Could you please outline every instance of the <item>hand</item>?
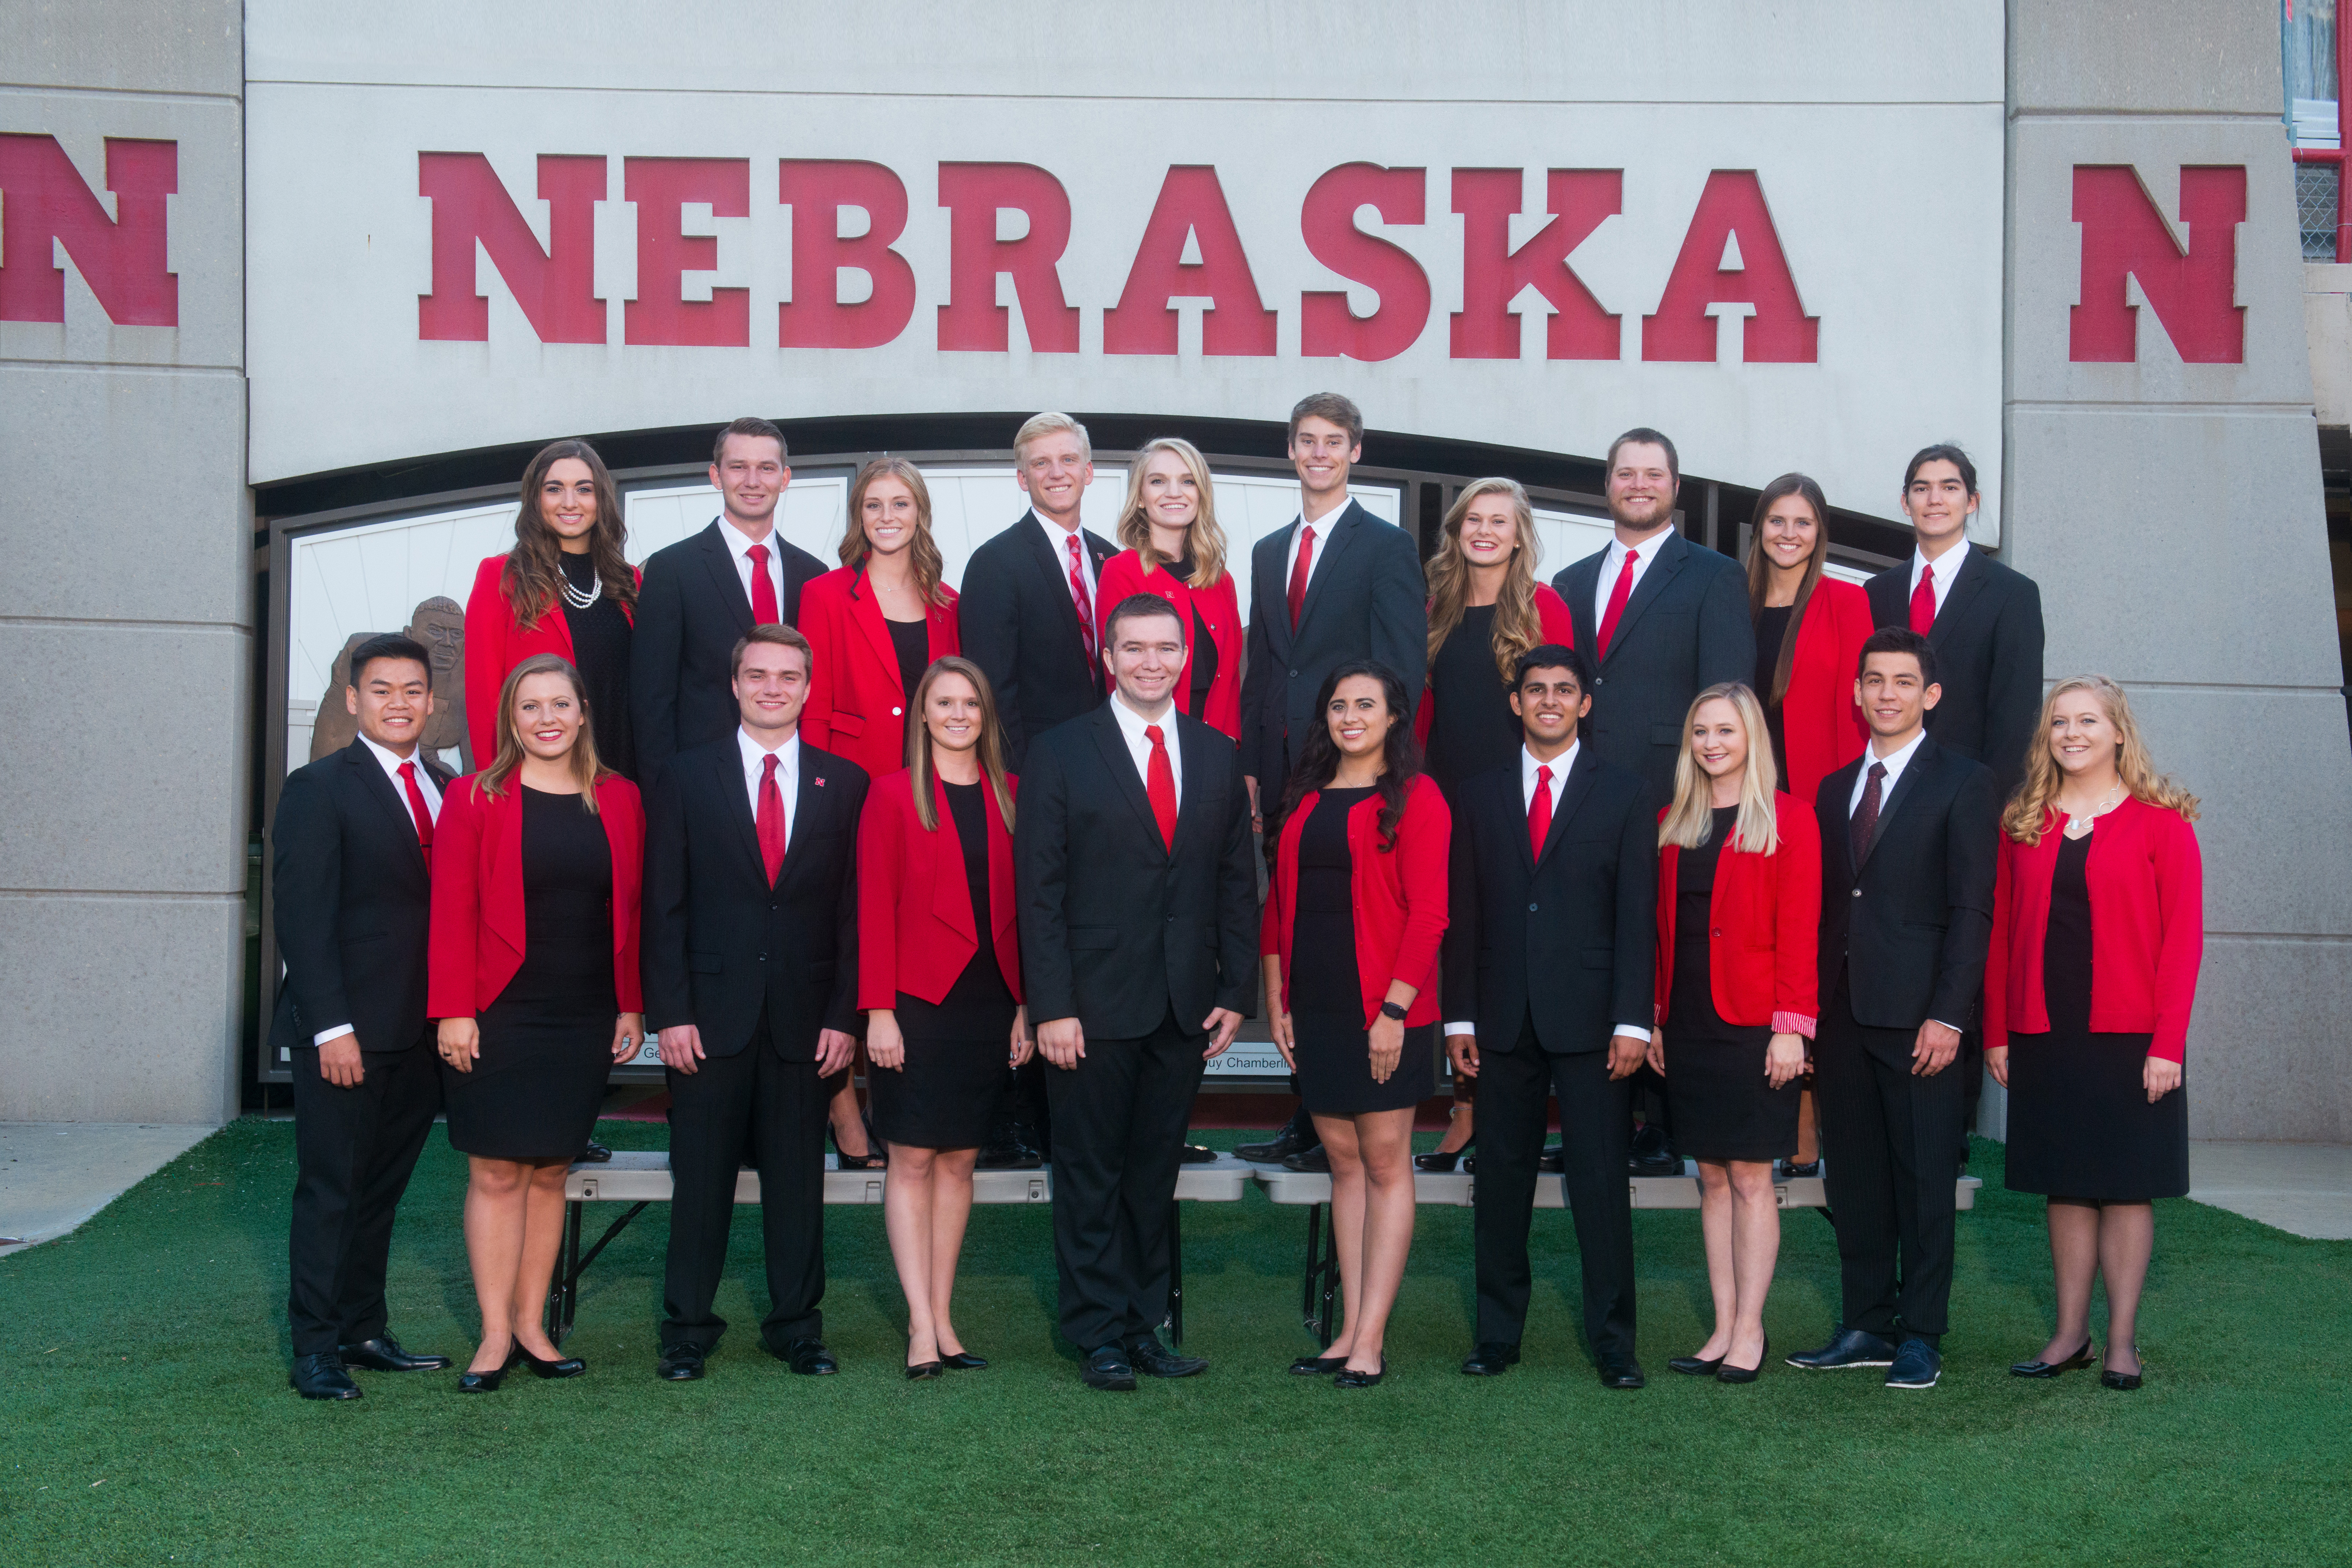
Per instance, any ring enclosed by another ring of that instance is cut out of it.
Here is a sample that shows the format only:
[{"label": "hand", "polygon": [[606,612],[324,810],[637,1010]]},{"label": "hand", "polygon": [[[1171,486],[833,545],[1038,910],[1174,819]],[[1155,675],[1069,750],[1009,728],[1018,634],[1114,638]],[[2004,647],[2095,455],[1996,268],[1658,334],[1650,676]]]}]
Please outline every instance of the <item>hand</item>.
[{"label": "hand", "polygon": [[1665,1071],[1662,1029],[1654,1029],[1644,1057],[1645,1062],[1652,1071],[1663,1077]]},{"label": "hand", "polygon": [[1009,1065],[1016,1069],[1026,1064],[1034,1052],[1034,1040],[1028,1024],[1025,1005],[1016,1009],[1016,1017],[1012,1028],[1009,1047]]},{"label": "hand", "polygon": [[878,1069],[903,1071],[905,1052],[903,1036],[896,1022],[894,1010],[877,1009],[867,1014],[867,1050],[869,1065]]},{"label": "hand", "polygon": [[1805,1051],[1802,1037],[1792,1032],[1780,1032],[1772,1034],[1769,1042],[1766,1065],[1768,1082],[1770,1088],[1778,1090],[1801,1076],[1804,1071]]},{"label": "hand", "polygon": [[2145,1060],[2143,1079],[2149,1103],[2155,1104],[2166,1094],[2180,1087],[2184,1078],[2183,1064],[2152,1055]]},{"label": "hand", "polygon": [[479,1035],[476,1020],[469,1017],[442,1019],[438,1024],[436,1033],[437,1049],[443,1060],[461,1072],[468,1072],[479,1055]]},{"label": "hand", "polygon": [[1270,1012],[1269,1031],[1287,1068],[1296,1072],[1295,1048],[1295,1027],[1292,1014],[1275,1010]]},{"label": "hand", "polygon": [[698,1026],[688,1024],[663,1028],[658,1031],[657,1045],[660,1057],[666,1067],[690,1075],[698,1071],[697,1063],[705,1058],[706,1053],[701,1043]]},{"label": "hand", "polygon": [[2009,1086],[2009,1047],[1988,1047],[1984,1055],[1985,1067],[1988,1073],[1995,1082],[2005,1089]]},{"label": "hand", "polygon": [[619,1015],[611,1049],[612,1059],[615,1064],[626,1063],[635,1056],[645,1031],[643,1014],[628,1012]]},{"label": "hand", "polygon": [[1453,1071],[1457,1077],[1475,1079],[1479,1071],[1479,1055],[1475,1034],[1449,1034],[1444,1042]]},{"label": "hand", "polygon": [[1643,1065],[1650,1042],[1639,1037],[1617,1032],[1612,1037],[1609,1049],[1609,1076],[1612,1081],[1619,1081],[1633,1075]]},{"label": "hand", "polygon": [[1212,1010],[1202,1021],[1202,1028],[1211,1032],[1211,1040],[1203,1054],[1205,1060],[1213,1060],[1229,1047],[1243,1020],[1242,1014],[1233,1009],[1219,1008]]},{"label": "hand", "polygon": [[1263,833],[1264,825],[1261,810],[1258,781],[1255,777],[1244,775],[1244,780],[1250,804],[1253,831]]},{"label": "hand", "polygon": [[1385,1083],[1396,1071],[1401,1060],[1404,1033],[1404,1023],[1383,1013],[1376,1016],[1368,1031],[1370,1072],[1375,1083]]},{"label": "hand", "polygon": [[835,1075],[849,1066],[856,1053],[856,1042],[855,1036],[845,1031],[828,1029],[820,1030],[817,1042],[818,1051],[816,1065],[819,1075],[824,1078]]},{"label": "hand", "polygon": [[364,1079],[363,1060],[355,1031],[333,1039],[318,1047],[320,1070],[326,1082],[338,1088],[351,1088],[359,1085]]},{"label": "hand", "polygon": [[1913,1075],[1931,1077],[1951,1064],[1958,1050],[1961,1037],[1958,1031],[1931,1019],[1922,1024],[1917,1031],[1913,1056]]},{"label": "hand", "polygon": [[1037,1048],[1050,1064],[1065,1070],[1074,1069],[1086,1053],[1082,1024],[1076,1017],[1044,1021],[1036,1027]]}]

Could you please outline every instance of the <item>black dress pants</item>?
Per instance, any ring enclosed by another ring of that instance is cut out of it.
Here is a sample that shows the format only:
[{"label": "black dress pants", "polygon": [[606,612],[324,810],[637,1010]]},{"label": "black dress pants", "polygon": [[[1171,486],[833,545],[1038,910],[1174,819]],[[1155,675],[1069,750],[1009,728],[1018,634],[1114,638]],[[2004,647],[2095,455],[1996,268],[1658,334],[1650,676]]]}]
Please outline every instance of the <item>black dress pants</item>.
[{"label": "black dress pants", "polygon": [[1167,1316],[1170,1279],[1169,1221],[1191,1110],[1204,1071],[1207,1035],[1181,1028],[1171,1011],[1150,1035],[1139,1040],[1086,1039],[1086,1055],[1069,1071],[1048,1064],[1046,1081],[1054,1124],[1053,1207],[1062,1332],[1084,1352],[1153,1334]]},{"label": "black dress pants", "polygon": [[1607,1049],[1559,1056],[1543,1051],[1530,1019],[1524,1022],[1510,1051],[1480,1051],[1474,1215],[1476,1295],[1476,1343],[1517,1345],[1522,1336],[1531,1285],[1528,1244],[1538,1160],[1545,1141],[1547,1100],[1558,1096],[1566,1167],[1562,1178],[1581,1258],[1583,1322],[1593,1354],[1634,1353],[1635,1295],[1627,1159],[1630,1133],[1631,1081],[1609,1079]]},{"label": "black dress pants", "polygon": [[1911,1070],[1916,1030],[1872,1028],[1854,1020],[1848,989],[1842,976],[1822,1014],[1815,1049],[1816,1087],[1828,1201],[1832,1212],[1842,1263],[1843,1326],[1886,1337],[1907,1333],[1935,1338],[1947,1331],[1955,1245],[1955,1184],[1964,1083],[1957,1061],[1933,1076],[1916,1076]]},{"label": "black dress pants", "polygon": [[761,1179],[762,1239],[771,1307],[761,1326],[764,1343],[780,1354],[792,1339],[821,1337],[824,1267],[823,1232],[824,1138],[828,1096],[814,1061],[787,1061],[772,1048],[764,1012],[748,1045],[734,1056],[705,1058],[693,1074],[667,1071],[673,1197],[665,1275],[661,1345],[692,1344],[709,1351],[728,1325],[712,1309],[726,1260],[740,1168],[748,1155]]},{"label": "black dress pants", "polygon": [[335,1087],[321,1075],[316,1048],[291,1051],[298,1175],[289,1230],[289,1325],[295,1356],[321,1354],[383,1335],[386,1327],[385,1285],[391,1234],[397,1207],[442,1103],[438,1066],[430,1031],[404,1051],[362,1051],[362,1082],[348,1089]]}]

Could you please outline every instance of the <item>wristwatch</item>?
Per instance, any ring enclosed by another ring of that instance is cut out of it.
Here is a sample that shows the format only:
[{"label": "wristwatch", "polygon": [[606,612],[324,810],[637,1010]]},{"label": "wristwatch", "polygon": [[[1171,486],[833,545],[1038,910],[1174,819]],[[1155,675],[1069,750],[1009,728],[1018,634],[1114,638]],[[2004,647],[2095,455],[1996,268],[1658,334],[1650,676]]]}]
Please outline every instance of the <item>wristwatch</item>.
[{"label": "wristwatch", "polygon": [[1407,1016],[1407,1010],[1391,1000],[1384,1000],[1379,1009],[1382,1016],[1402,1022]]}]

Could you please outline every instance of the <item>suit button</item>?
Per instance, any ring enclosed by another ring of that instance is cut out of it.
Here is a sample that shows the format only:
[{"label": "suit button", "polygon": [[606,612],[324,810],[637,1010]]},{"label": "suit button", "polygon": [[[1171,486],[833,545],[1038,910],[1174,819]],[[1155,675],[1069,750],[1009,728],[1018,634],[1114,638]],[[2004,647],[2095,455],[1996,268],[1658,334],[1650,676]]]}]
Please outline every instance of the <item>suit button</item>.
[{"label": "suit button", "polygon": [[895,706],[892,710],[893,716],[901,716],[903,714],[903,708]]},{"label": "suit button", "polygon": [[1177,917],[1171,914],[1166,917],[1169,923],[1174,923]]},{"label": "suit button", "polygon": [[1536,903],[1530,903],[1528,906],[1528,912],[1533,913],[1538,912],[1538,906]]},{"label": "suit button", "polygon": [[763,964],[768,961],[768,954],[765,952],[761,952],[758,956],[758,961]]},{"label": "suit button", "polygon": [[1288,672],[1289,678],[1294,679],[1298,678],[1298,671],[1294,669]]},{"label": "suit button", "polygon": [[1853,890],[1852,896],[1857,899],[1862,896],[1862,891],[1858,888]]},{"label": "suit button", "polygon": [[1711,938],[1720,938],[1723,934],[1720,928],[1712,928],[1710,932]]}]

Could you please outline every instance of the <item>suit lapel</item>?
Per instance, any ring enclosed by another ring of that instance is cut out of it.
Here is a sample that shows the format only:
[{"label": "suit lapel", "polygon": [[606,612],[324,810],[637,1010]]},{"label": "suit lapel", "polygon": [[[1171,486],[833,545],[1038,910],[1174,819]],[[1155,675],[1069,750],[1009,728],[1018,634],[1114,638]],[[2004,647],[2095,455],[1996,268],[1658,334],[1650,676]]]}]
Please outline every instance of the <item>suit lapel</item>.
[{"label": "suit lapel", "polygon": [[720,532],[723,524],[715,518],[699,536],[703,558],[721,602],[727,605],[740,632],[747,632],[753,628],[752,609],[733,558]]},{"label": "suit lapel", "polygon": [[[895,644],[877,599],[871,589],[870,579],[862,564],[854,573],[849,587],[853,615],[885,670],[895,674],[898,668]],[[927,613],[926,638],[929,634]]]},{"label": "suit lapel", "polygon": [[[417,836],[415,818],[409,806],[364,741],[355,738],[345,749],[346,759],[359,771],[362,791],[376,803],[415,849],[415,863],[421,873],[425,868],[423,846]],[[436,779],[436,785],[446,792],[448,785]]]},{"label": "suit lapel", "polygon": [[[1892,789],[1882,802],[1878,820],[1870,842],[1855,869],[1857,876],[1874,854],[1876,847],[1885,841],[1889,822],[1898,808],[1915,789],[1920,779],[1933,765],[1937,752],[1932,738],[1924,737]],[[1862,766],[1866,769],[1871,757],[1866,749]]]},{"label": "suit lapel", "polygon": [[1685,565],[1687,552],[1694,548],[1670,528],[1654,541],[1660,547],[1650,567],[1643,570],[1620,617],[1610,642],[1610,655],[1624,646],[1640,617],[1664,592],[1672,579]]},{"label": "suit lapel", "polygon": [[[1096,710],[1094,724],[1097,743],[1112,779],[1139,818],[1151,843],[1161,848],[1163,855],[1167,850],[1143,782],[1118,723],[1106,705]],[[1183,821],[1180,796],[1179,831]]]},{"label": "suit lapel", "polygon": [[1197,803],[1203,798],[1202,786],[1209,776],[1208,732],[1202,724],[1188,721],[1179,710],[1171,709],[1169,723],[1173,727],[1183,769],[1184,787],[1180,791],[1178,820],[1175,837],[1180,845],[1202,819],[1206,809]]},{"label": "suit lapel", "polygon": [[1566,825],[1590,794],[1598,763],[1597,756],[1588,745],[1580,743],[1576,758],[1563,784],[1559,802],[1551,818],[1541,856],[1533,858],[1532,864],[1538,867],[1549,858],[1561,840]]},{"label": "suit lapel", "polygon": [[1570,612],[1578,647],[1590,651],[1597,646],[1597,626],[1593,619],[1593,608],[1600,571],[1607,558],[1604,550],[1573,563],[1562,575],[1568,586],[1561,591]]},{"label": "suit lapel", "polygon": [[1291,653],[1293,633],[1286,610],[1286,583],[1281,580],[1290,543],[1299,524],[1296,519],[1290,527],[1262,542],[1257,549],[1269,552],[1261,570],[1254,558],[1253,613],[1264,613],[1270,647],[1277,661],[1287,662]]},{"label": "suit lapel", "polygon": [[[1369,523],[1370,515],[1352,498],[1328,529],[1319,531],[1316,546],[1317,557],[1310,564],[1310,579],[1299,618],[1299,629],[1302,632],[1312,618],[1327,585],[1332,580],[1330,569],[1354,540],[1359,530]],[[1284,603],[1286,611],[1286,582]]]},{"label": "suit lapel", "polygon": [[1969,606],[1987,585],[1990,573],[1979,550],[1971,545],[1967,552],[1959,570],[1952,581],[1928,634],[1929,645],[1940,649]]},{"label": "suit lapel", "polygon": [[742,852],[747,856],[752,878],[763,886],[769,885],[758,841],[754,814],[741,768],[740,738],[736,747],[726,748],[713,764],[710,783],[721,795],[721,809],[733,826]]}]

